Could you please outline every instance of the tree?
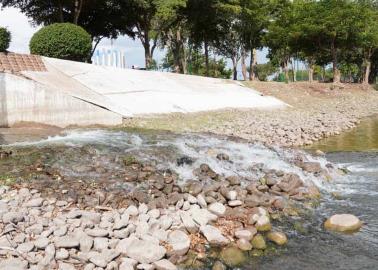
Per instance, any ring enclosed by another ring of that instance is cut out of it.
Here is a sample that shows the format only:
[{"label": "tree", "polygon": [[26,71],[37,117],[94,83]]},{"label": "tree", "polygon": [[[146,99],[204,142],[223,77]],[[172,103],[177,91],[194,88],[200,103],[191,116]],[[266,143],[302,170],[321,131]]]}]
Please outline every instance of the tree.
[{"label": "tree", "polygon": [[289,63],[293,50],[291,46],[292,43],[293,27],[295,21],[293,15],[293,5],[289,0],[280,1],[280,4],[272,15],[272,20],[268,27],[266,36],[265,37],[265,43],[269,48],[269,52],[268,56],[273,64],[280,66],[283,70],[285,75],[285,81],[289,83]]},{"label": "tree", "polygon": [[363,58],[363,76],[362,80],[363,84],[369,84],[369,80],[371,71],[372,63],[372,58],[374,54],[378,48],[378,10],[376,1],[368,0],[358,0],[357,7],[359,20],[356,20],[359,28],[357,41]]},{"label": "tree", "polygon": [[220,3],[220,0],[188,0],[185,12],[187,19],[187,24],[189,35],[189,42],[197,48],[204,48],[205,58],[206,72],[206,76],[209,76],[210,67],[209,65],[210,49],[214,44],[214,43],[219,37],[219,29],[218,27],[222,14],[219,14],[219,9],[217,8]]},{"label": "tree", "polygon": [[62,23],[66,22],[75,24],[81,26],[90,34],[92,39],[95,43],[92,53],[102,38],[117,38],[119,31],[122,27],[123,32],[132,35],[128,13],[125,17],[126,10],[121,10],[119,1],[113,0],[106,1],[102,0],[58,0],[54,1],[40,0],[0,0],[1,7],[13,7],[18,8],[31,20],[34,25],[49,25],[55,23]]},{"label": "tree", "polygon": [[[268,1],[262,0],[241,0],[240,3],[241,10],[240,13],[240,25],[239,29],[241,37],[243,49],[242,50],[242,70],[244,74],[245,70],[245,61],[244,59],[247,55],[248,50],[250,55],[249,74],[249,80],[256,80],[257,67],[256,50],[263,46],[263,38],[267,27],[269,22],[271,6],[270,6]],[[246,75],[243,75],[245,80]]]}]

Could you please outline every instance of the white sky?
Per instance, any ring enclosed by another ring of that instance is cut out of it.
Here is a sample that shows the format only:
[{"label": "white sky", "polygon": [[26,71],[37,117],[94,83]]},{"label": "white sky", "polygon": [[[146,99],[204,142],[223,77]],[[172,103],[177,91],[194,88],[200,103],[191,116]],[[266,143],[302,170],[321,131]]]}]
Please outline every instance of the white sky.
[{"label": "white sky", "polygon": [[[34,33],[39,29],[34,27],[29,22],[26,16],[21,13],[18,9],[12,8],[7,8],[0,10],[0,26],[6,27],[11,31],[12,37],[12,41],[9,50],[13,52],[22,53],[29,53],[29,41]],[[135,41],[127,37],[121,37],[112,42],[109,40],[105,40],[101,42],[98,48],[109,48],[111,47],[125,51],[128,66],[135,65],[143,67],[144,65],[144,52],[143,48],[138,40]],[[266,50],[258,53],[258,63],[262,63],[266,62]],[[159,64],[164,56],[164,51],[156,51],[154,57]]]}]

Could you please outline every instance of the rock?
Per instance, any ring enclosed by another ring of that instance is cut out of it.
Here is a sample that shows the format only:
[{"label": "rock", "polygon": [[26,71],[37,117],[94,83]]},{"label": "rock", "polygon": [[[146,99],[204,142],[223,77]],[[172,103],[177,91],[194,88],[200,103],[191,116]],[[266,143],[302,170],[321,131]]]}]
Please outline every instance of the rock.
[{"label": "rock", "polygon": [[192,165],[194,161],[193,160],[193,159],[187,156],[183,156],[183,157],[177,159],[177,166]]},{"label": "rock", "polygon": [[322,170],[320,163],[316,162],[304,162],[299,166],[305,171],[311,173],[320,173]]},{"label": "rock", "polygon": [[231,200],[233,201],[229,201],[228,204],[230,207],[235,207],[240,206],[244,203],[242,201],[238,200]]},{"label": "rock", "polygon": [[139,205],[138,210],[139,214],[146,214],[148,211],[148,206],[145,204],[143,203]]},{"label": "rock", "polygon": [[168,236],[168,242],[172,249],[168,251],[168,255],[170,256],[174,255],[178,255],[180,256],[185,255],[188,251],[190,247],[190,239],[188,235],[186,233],[179,230],[175,230],[175,231],[170,232]]},{"label": "rock", "polygon": [[66,235],[66,234],[68,230],[67,226],[60,226],[58,229],[54,230],[54,236],[58,236],[58,237]]},{"label": "rock", "polygon": [[239,230],[235,231],[235,237],[237,237],[239,239],[245,239],[249,241],[252,239],[253,235],[251,231],[250,230],[246,230],[242,229],[244,230]]},{"label": "rock", "polygon": [[88,264],[86,264],[83,270],[94,270],[96,266],[94,264],[90,263]]},{"label": "rock", "polygon": [[196,198],[197,198],[198,203],[202,208],[206,208],[207,207],[207,203],[203,195],[199,194],[198,194]]},{"label": "rock", "polygon": [[28,264],[27,262],[17,258],[10,258],[8,259],[1,259],[0,262],[0,270],[20,270],[27,269]]},{"label": "rock", "polygon": [[75,267],[71,264],[65,263],[63,262],[59,262],[59,270],[75,270]]},{"label": "rock", "polygon": [[204,209],[191,209],[190,212],[192,217],[195,222],[201,226],[203,226],[209,223],[209,221],[215,221],[217,218],[217,216],[209,212],[208,210]]},{"label": "rock", "polygon": [[97,237],[107,237],[109,235],[109,231],[102,229],[90,229],[92,230],[87,230],[85,231],[88,236]]},{"label": "rock", "polygon": [[208,208],[209,211],[214,214],[218,216],[222,216],[224,215],[226,211],[226,207],[222,204],[218,202],[217,202],[210,204]]},{"label": "rock", "polygon": [[89,252],[91,249],[93,245],[94,241],[92,237],[90,237],[84,233],[83,234],[79,239],[79,241],[80,251],[85,252]]},{"label": "rock", "polygon": [[119,267],[119,270],[135,270],[135,266],[139,263],[136,260],[128,258],[123,258],[121,259],[122,261]]},{"label": "rock", "polygon": [[137,265],[137,269],[140,270],[154,270],[155,267],[151,264],[146,264],[145,263]]},{"label": "rock", "polygon": [[220,153],[218,154],[217,154],[216,158],[221,161],[229,161],[229,159],[230,159],[228,155],[224,153]]},{"label": "rock", "polygon": [[247,251],[252,250],[252,246],[250,242],[246,239],[242,238],[237,240],[237,247],[242,250],[245,251]]},{"label": "rock", "polygon": [[20,212],[16,212],[10,211],[12,212],[5,213],[2,218],[3,222],[3,223],[7,224],[8,223],[12,223],[17,224],[18,222],[22,222],[24,219],[24,214]]},{"label": "rock", "polygon": [[168,260],[164,259],[159,261],[153,263],[153,264],[157,270],[175,270],[178,268]]},{"label": "rock", "polygon": [[225,248],[221,251],[220,256],[224,263],[230,267],[234,268],[234,267],[242,264],[246,261],[246,257],[242,251],[236,247],[228,247],[226,248]]},{"label": "rock", "polygon": [[262,232],[269,231],[271,230],[272,226],[270,222],[269,217],[263,215],[259,217],[258,216],[257,223],[256,221],[255,226],[257,230]]},{"label": "rock", "polygon": [[209,225],[203,225],[205,226],[201,226],[200,229],[201,233],[205,236],[208,242],[213,245],[227,245],[229,242],[229,240],[221,234],[220,230],[213,226]]},{"label": "rock", "polygon": [[25,206],[28,207],[41,207],[43,203],[44,199],[43,201],[43,198],[37,198],[33,199],[25,203]]},{"label": "rock", "polygon": [[92,252],[90,256],[89,257],[89,261],[95,265],[99,267],[105,268],[107,266],[108,262],[106,258],[100,254],[96,252]]},{"label": "rock", "polygon": [[198,230],[198,228],[196,224],[189,213],[184,211],[181,211],[180,213],[180,217],[183,223],[183,224],[188,232],[192,233],[196,233]]},{"label": "rock", "polygon": [[35,248],[34,243],[30,242],[26,242],[28,243],[24,243],[20,244],[17,248],[17,251],[21,253],[26,253],[30,252]]},{"label": "rock", "polygon": [[130,236],[130,237],[119,241],[115,249],[117,250],[115,251],[122,253],[122,254],[126,254],[129,247],[132,244],[134,240],[138,240],[139,239],[134,236]]},{"label": "rock", "polygon": [[95,239],[94,237],[94,242],[93,246],[94,250],[101,251],[108,248],[109,247],[109,243],[108,238],[102,237],[96,237]]},{"label": "rock", "polygon": [[59,249],[56,253],[55,257],[57,261],[58,260],[64,260],[69,258],[69,254],[67,250],[65,249]]},{"label": "rock", "polygon": [[125,213],[129,214],[131,216],[136,216],[140,213],[139,212],[137,207],[133,205],[129,206],[126,210]]},{"label": "rock", "polygon": [[271,241],[281,246],[281,245],[285,245],[287,242],[288,241],[286,235],[284,233],[280,232],[270,232],[267,234],[267,238]]},{"label": "rock", "polygon": [[80,244],[78,240],[71,236],[64,236],[62,237],[58,237],[54,239],[55,246],[58,248],[74,248],[79,247],[79,243]]},{"label": "rock", "polygon": [[130,244],[126,251],[126,255],[131,258],[136,260],[141,263],[148,263],[146,264],[152,263],[159,260],[163,258],[166,253],[166,249],[163,247],[150,242],[149,241],[134,239]]},{"label": "rock", "polygon": [[43,232],[43,228],[42,224],[38,223],[36,224],[35,224],[25,229],[25,232],[29,234],[39,235]]},{"label": "rock", "polygon": [[212,270],[227,270],[226,266],[221,262],[220,261],[216,261],[212,267]]},{"label": "rock", "polygon": [[334,231],[343,232],[355,232],[359,230],[362,226],[362,222],[355,216],[350,214],[337,214],[339,215],[334,215],[332,216],[328,219],[327,220],[324,225],[326,229]]},{"label": "rock", "polygon": [[253,247],[253,248],[258,249],[266,249],[266,244],[265,240],[261,234],[256,234],[258,235],[254,236],[251,242],[251,243]]},{"label": "rock", "polygon": [[49,243],[49,239],[45,237],[40,237],[38,238],[34,241],[35,248],[36,247],[38,249],[45,249]]}]

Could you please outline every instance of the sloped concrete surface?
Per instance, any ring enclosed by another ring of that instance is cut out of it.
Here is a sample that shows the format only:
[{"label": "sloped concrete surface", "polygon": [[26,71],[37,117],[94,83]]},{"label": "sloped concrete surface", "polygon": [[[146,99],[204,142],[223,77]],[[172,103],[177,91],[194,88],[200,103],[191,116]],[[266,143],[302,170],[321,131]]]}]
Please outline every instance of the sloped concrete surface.
[{"label": "sloped concrete surface", "polygon": [[121,115],[105,109],[67,94],[54,88],[50,88],[37,82],[16,75],[4,73],[0,73],[0,127],[7,127],[12,126],[20,122],[34,122],[52,125],[62,127],[66,127],[70,125],[92,125],[96,124],[111,125],[122,124],[122,117]]},{"label": "sloped concrete surface", "polygon": [[271,109],[287,105],[274,97],[262,96],[256,91],[229,80],[225,80],[169,73],[102,67],[83,63],[47,58],[42,58],[49,72],[45,73],[25,72],[25,75],[42,84],[61,90],[74,96],[110,110],[126,117],[161,113],[182,112],[193,112],[213,110],[228,108],[248,108]]}]

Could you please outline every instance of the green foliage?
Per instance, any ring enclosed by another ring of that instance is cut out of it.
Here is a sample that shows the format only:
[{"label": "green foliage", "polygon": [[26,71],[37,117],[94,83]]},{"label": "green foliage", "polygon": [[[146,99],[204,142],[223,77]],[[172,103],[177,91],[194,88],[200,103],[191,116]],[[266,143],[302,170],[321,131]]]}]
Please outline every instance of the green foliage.
[{"label": "green foliage", "polygon": [[270,76],[278,72],[278,68],[275,66],[270,62],[263,64],[258,64],[257,67],[257,76],[260,81],[267,81],[269,76]]},{"label": "green foliage", "polygon": [[86,61],[91,54],[92,44],[90,35],[82,28],[73,24],[67,23],[57,23],[45,27],[41,29],[36,33],[35,33],[30,42],[30,49],[31,53],[55,58],[77,61]]},{"label": "green foliage", "polygon": [[[189,56],[186,60],[188,73],[192,75],[206,76],[206,70],[205,55],[198,50],[192,48],[188,50],[189,52]],[[231,77],[232,71],[227,68],[226,62],[222,59],[217,59],[211,58],[209,61],[209,77],[229,79]],[[161,68],[169,70],[174,70],[174,58],[172,52],[168,51],[161,66]]]},{"label": "green foliage", "polygon": [[11,34],[6,28],[0,27],[0,52],[5,52],[9,47],[11,39]]}]

